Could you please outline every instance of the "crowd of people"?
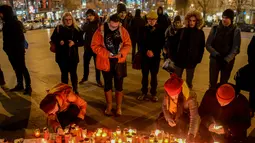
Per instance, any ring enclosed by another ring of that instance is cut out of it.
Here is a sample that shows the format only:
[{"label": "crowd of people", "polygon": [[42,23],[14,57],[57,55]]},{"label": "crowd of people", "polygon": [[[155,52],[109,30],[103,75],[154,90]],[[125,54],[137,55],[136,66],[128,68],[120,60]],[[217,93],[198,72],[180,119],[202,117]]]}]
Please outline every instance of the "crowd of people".
[{"label": "crowd of people", "polygon": [[[200,12],[194,10],[187,13],[183,22],[180,16],[176,16],[172,22],[163,12],[163,8],[159,7],[157,11],[151,10],[145,17],[141,17],[141,10],[137,9],[134,17],[128,16],[126,6],[121,2],[117,7],[117,13],[110,15],[103,23],[93,9],[87,10],[86,14],[88,21],[79,29],[71,13],[64,13],[61,24],[56,27],[51,37],[51,47],[55,53],[55,59],[61,71],[61,83],[49,90],[46,97],[40,102],[40,107],[48,116],[49,122],[57,133],[63,134],[63,128],[71,123],[79,123],[85,116],[87,104],[79,95],[77,69],[79,61],[78,47],[84,46],[84,54],[83,58],[84,74],[79,84],[82,84],[88,80],[90,60],[93,56],[95,66],[97,86],[104,88],[106,103],[105,116],[122,116],[121,108],[123,97],[123,81],[127,74],[127,65],[126,60],[128,53],[132,50],[132,63],[141,65],[142,79],[141,95],[136,99],[156,102],[158,101],[157,88],[158,83],[157,79],[162,54],[170,69],[170,79],[167,78],[164,85],[165,93],[162,105],[162,112],[156,121],[159,127],[174,133],[186,135],[188,142],[194,142],[198,138],[206,142],[218,141],[227,143],[246,142],[247,130],[251,125],[251,119],[254,115],[255,107],[255,86],[253,82],[254,76],[252,72],[254,66],[255,56],[254,48],[255,39],[254,36],[248,48],[248,54],[249,64],[241,69],[236,76],[236,85],[228,83],[234,64],[236,55],[240,52],[241,36],[241,30],[233,24],[234,11],[230,9],[224,10],[220,24],[213,27],[205,43],[205,35],[202,29],[204,25],[203,18]],[[0,17],[4,21],[3,32],[3,47],[15,72],[17,79],[17,85],[9,91],[22,91],[26,94],[31,95],[32,91],[29,73],[25,64],[25,46],[26,41],[20,23],[14,15],[11,6],[3,5],[0,9]],[[205,47],[210,54],[209,80],[210,86],[203,97],[202,102],[198,104],[195,93],[192,89],[196,66],[202,61]],[[7,91],[2,70],[0,68],[0,86]],[[112,101],[113,91],[116,97],[116,113],[112,113]],[[249,102],[240,92],[242,89],[250,92]],[[68,76],[70,72],[72,87],[68,85]],[[244,76],[249,76],[251,82],[243,81]],[[182,78],[184,68],[186,72],[186,82]],[[150,96],[148,93],[149,75],[150,73]],[[101,80],[101,72],[104,80],[104,85]],[[25,80],[25,91],[23,84],[23,76]],[[218,83],[219,72],[221,75]]]}]

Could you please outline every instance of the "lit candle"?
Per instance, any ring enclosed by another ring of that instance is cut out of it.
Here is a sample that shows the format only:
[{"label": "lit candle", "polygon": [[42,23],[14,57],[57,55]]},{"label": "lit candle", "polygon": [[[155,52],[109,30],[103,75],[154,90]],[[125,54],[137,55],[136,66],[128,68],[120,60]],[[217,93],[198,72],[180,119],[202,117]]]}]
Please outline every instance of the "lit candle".
[{"label": "lit candle", "polygon": [[150,135],[149,140],[150,143],[153,143],[154,142],[154,138],[155,136],[154,135]]},{"label": "lit candle", "polygon": [[102,137],[107,137],[107,133],[104,132],[102,135]]},{"label": "lit candle", "polygon": [[42,140],[41,138],[41,143],[47,143],[47,140],[43,138]]},{"label": "lit candle", "polygon": [[169,143],[169,139],[167,138],[165,138],[164,141],[164,143]]},{"label": "lit candle", "polygon": [[84,141],[86,143],[90,143],[90,139],[89,138],[85,138]]},{"label": "lit candle", "polygon": [[58,135],[56,135],[56,143],[62,143],[62,136]]},{"label": "lit candle", "polygon": [[103,131],[102,127],[101,129],[100,127],[97,131],[97,133],[100,133],[100,135]]},{"label": "lit candle", "polygon": [[132,137],[133,136],[129,135],[127,137],[127,142],[132,143]]},{"label": "lit candle", "polygon": [[34,132],[34,136],[37,138],[40,137],[40,129],[36,129]]},{"label": "lit candle", "polygon": [[46,127],[45,126],[43,130],[44,132],[44,138],[45,140],[49,140],[50,133],[49,132],[48,128]]},{"label": "lit candle", "polygon": [[119,126],[118,126],[116,130],[116,132],[117,136],[121,135],[121,130]]},{"label": "lit candle", "polygon": [[222,128],[222,126],[214,125],[214,129],[216,129],[217,130]]},{"label": "lit candle", "polygon": [[87,129],[83,129],[82,132],[82,138],[86,138],[87,136]]},{"label": "lit candle", "polygon": [[69,143],[70,139],[70,134],[69,133],[65,133],[64,139],[65,137],[65,143]]},{"label": "lit candle", "polygon": [[96,137],[100,137],[101,135],[101,133],[96,133]]},{"label": "lit candle", "polygon": [[122,139],[120,137],[118,140],[118,143],[122,143]]},{"label": "lit candle", "polygon": [[115,143],[115,139],[111,139],[111,143]]},{"label": "lit candle", "polygon": [[155,130],[155,134],[156,138],[160,133],[160,130]]}]

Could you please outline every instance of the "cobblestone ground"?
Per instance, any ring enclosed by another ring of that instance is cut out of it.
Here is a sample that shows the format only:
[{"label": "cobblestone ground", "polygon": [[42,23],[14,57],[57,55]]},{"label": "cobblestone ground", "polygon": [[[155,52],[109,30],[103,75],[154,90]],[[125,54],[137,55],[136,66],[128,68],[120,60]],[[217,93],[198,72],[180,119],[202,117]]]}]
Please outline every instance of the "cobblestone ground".
[{"label": "cobblestone ground", "polygon": [[[0,89],[0,139],[5,137],[11,139],[23,137],[29,138],[33,130],[37,128],[42,128],[46,126],[46,118],[43,112],[39,108],[40,101],[45,97],[46,93],[45,91],[60,82],[60,71],[55,61],[54,54],[49,51],[49,40],[52,30],[46,29],[48,30],[41,30],[29,31],[26,33],[26,37],[29,42],[29,48],[26,54],[26,61],[32,80],[33,93],[31,97],[25,96],[20,93],[13,93],[5,92]],[[146,102],[140,102],[136,100],[136,97],[141,94],[141,71],[131,69],[131,54],[128,57],[128,76],[124,81],[124,91],[125,97],[123,105],[123,116],[110,118],[103,115],[103,111],[105,107],[105,100],[103,90],[95,85],[95,75],[93,62],[91,60],[89,81],[83,85],[79,85],[79,90],[80,94],[88,103],[86,119],[83,125],[90,129],[94,129],[98,127],[105,127],[114,129],[119,125],[122,127],[133,127],[143,131],[150,131],[151,129],[155,129],[155,120],[161,110],[161,102],[164,94],[163,85],[170,75],[161,69],[158,76],[158,89],[159,101],[158,103]],[[205,51],[202,63],[197,66],[194,81],[194,89],[198,96],[198,101],[200,102],[204,93],[208,88],[209,74],[209,55],[207,51]],[[234,83],[233,77],[235,72],[241,67],[247,64],[247,47],[253,35],[252,33],[242,33],[242,39],[241,52],[237,57],[230,81]],[[1,67],[4,72],[7,84],[10,88],[15,86],[16,82],[15,76],[7,57],[2,48],[2,38],[0,35],[0,59]],[[83,48],[80,48],[80,61],[78,68],[78,75],[80,80],[82,78],[83,70],[83,61],[82,63]],[[255,125],[254,119],[253,118],[251,127],[249,130],[249,134],[254,135],[252,131]],[[209,29],[205,29],[206,38],[209,32]]]}]

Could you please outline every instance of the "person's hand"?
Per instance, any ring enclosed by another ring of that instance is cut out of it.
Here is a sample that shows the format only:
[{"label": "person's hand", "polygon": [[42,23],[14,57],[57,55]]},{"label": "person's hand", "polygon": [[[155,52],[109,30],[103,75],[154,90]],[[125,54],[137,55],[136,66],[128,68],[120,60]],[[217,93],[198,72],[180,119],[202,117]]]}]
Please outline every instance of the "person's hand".
[{"label": "person's hand", "polygon": [[147,51],[147,56],[151,58],[152,57],[154,56],[154,53],[150,50]]},{"label": "person's hand", "polygon": [[225,132],[224,128],[218,128],[220,129],[216,129],[215,132],[217,134],[221,135],[225,134]]},{"label": "person's hand", "polygon": [[64,45],[64,41],[62,39],[60,42],[61,47],[62,46]]},{"label": "person's hand", "polygon": [[64,135],[64,131],[60,126],[57,130],[57,134],[60,135]]},{"label": "person's hand", "polygon": [[208,129],[210,132],[215,132],[215,127],[214,129],[215,125],[213,122],[212,125],[211,123]]},{"label": "person's hand", "polygon": [[76,44],[71,40],[69,40],[69,47],[71,47]]},{"label": "person's hand", "polygon": [[118,55],[113,56],[113,58],[121,58],[122,56],[120,52]]},{"label": "person's hand", "polygon": [[187,138],[187,143],[195,143],[195,138],[193,134],[189,134]]},{"label": "person's hand", "polygon": [[176,123],[172,120],[173,121],[168,121],[169,126],[174,127],[176,126]]}]

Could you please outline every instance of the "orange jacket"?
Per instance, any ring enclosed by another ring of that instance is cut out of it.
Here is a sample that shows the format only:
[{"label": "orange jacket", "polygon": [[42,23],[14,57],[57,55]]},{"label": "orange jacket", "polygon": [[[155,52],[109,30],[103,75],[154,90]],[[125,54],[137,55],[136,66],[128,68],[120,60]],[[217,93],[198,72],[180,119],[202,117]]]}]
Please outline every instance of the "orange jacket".
[{"label": "orange jacket", "polygon": [[[59,112],[63,112],[63,111],[67,110],[70,104],[75,104],[80,110],[80,111],[77,117],[84,119],[86,112],[87,105],[86,101],[81,98],[81,97],[77,95],[72,91],[70,86],[65,84],[62,84],[62,83],[56,86],[57,87],[65,86],[68,88],[56,94],[55,95],[59,105]],[[57,115],[49,115],[48,117],[48,121],[51,126],[52,126],[55,132],[58,127],[61,127],[60,123],[58,122]],[[55,88],[49,91],[48,90],[48,95],[44,98],[47,98],[47,96],[53,96],[49,94],[52,92],[52,93],[56,92],[54,90]]]},{"label": "orange jacket", "polygon": [[[103,71],[110,71],[110,64],[109,57],[110,53],[106,48],[104,42],[104,25],[101,25],[94,34],[92,39],[91,46],[92,49],[95,54],[97,54],[96,59],[96,68]],[[118,63],[124,63],[126,60],[127,55],[131,48],[131,42],[129,34],[127,30],[122,26],[121,25],[119,29],[122,40],[122,42],[120,46],[120,50],[119,50],[122,56],[118,59]]]}]

